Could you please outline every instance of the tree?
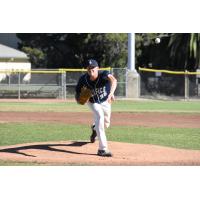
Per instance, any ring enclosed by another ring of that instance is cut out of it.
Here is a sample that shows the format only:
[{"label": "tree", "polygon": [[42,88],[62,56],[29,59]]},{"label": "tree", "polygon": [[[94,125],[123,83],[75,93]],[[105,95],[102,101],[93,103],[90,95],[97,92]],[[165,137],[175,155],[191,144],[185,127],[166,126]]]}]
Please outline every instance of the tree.
[{"label": "tree", "polygon": [[127,57],[128,59],[127,52],[128,40],[128,36],[129,35],[125,34],[109,33],[111,34],[88,34],[88,36],[85,41],[85,45],[84,46],[85,48],[83,52],[85,52],[85,57],[94,57],[99,61],[102,66],[122,67],[126,67],[127,63]]},{"label": "tree", "polygon": [[36,48],[32,48],[24,46],[21,50],[26,53],[29,57],[33,67],[36,68],[41,68],[45,66],[46,66],[47,62],[46,64],[46,56],[41,50]]},{"label": "tree", "polygon": [[180,34],[182,33],[178,34],[173,34],[170,38],[169,45],[168,45],[171,51],[170,52],[170,56],[172,60],[172,63],[176,65],[178,64],[184,67],[181,68],[184,69],[195,71],[200,65],[200,34],[198,33],[188,33]]},{"label": "tree", "polygon": [[[150,63],[154,68],[174,70],[179,70],[183,71],[184,70],[195,71],[200,65],[200,33],[137,33],[136,36],[136,67],[141,66],[150,67]],[[157,37],[161,38],[161,43],[157,44],[156,45],[155,41],[156,36]]]},{"label": "tree", "polygon": [[128,39],[127,34],[121,33],[78,33],[74,34],[62,33],[54,34],[56,33],[48,33],[44,34],[37,33],[33,34],[16,34],[21,39],[21,43],[19,44],[19,48],[23,51],[29,54],[31,61],[33,61],[34,67],[39,67],[43,64],[48,68],[79,68],[84,65],[84,61],[89,58],[95,58],[99,62],[101,66],[122,67],[126,67],[127,61],[127,41]]},{"label": "tree", "polygon": [[[151,66],[160,68],[166,68],[166,66],[169,66],[169,55],[168,48],[165,47],[167,47],[169,38],[168,34],[162,33],[137,33],[135,39],[136,37],[135,45],[136,43],[136,68],[138,68],[140,66],[146,67]],[[161,43],[157,44],[156,45],[155,40],[157,37],[161,38]]]}]

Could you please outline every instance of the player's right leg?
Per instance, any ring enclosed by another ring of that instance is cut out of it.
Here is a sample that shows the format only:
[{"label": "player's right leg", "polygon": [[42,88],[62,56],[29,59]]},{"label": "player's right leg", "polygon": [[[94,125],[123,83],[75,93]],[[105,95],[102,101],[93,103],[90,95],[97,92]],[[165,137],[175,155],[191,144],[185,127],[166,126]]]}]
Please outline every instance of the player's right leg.
[{"label": "player's right leg", "polygon": [[90,142],[93,143],[95,142],[97,135],[96,128],[95,130],[95,125],[94,123],[91,127],[92,134],[91,134],[90,138]]},{"label": "player's right leg", "polygon": [[89,107],[92,111],[94,115],[95,121],[95,130],[96,130],[99,141],[99,150],[107,150],[107,140],[105,132],[104,123],[104,113],[102,108],[100,104],[94,103],[90,103],[89,101],[88,105]]}]

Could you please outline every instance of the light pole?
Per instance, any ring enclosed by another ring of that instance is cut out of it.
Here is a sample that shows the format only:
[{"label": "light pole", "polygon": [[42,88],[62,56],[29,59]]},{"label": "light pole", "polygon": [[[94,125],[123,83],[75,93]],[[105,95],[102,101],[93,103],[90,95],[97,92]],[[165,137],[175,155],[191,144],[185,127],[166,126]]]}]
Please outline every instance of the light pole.
[{"label": "light pole", "polygon": [[128,69],[132,71],[135,71],[135,34],[133,33],[128,33]]},{"label": "light pole", "polygon": [[128,33],[128,68],[126,76],[126,97],[129,98],[139,98],[140,94],[140,78],[138,73],[135,68],[135,33]]}]

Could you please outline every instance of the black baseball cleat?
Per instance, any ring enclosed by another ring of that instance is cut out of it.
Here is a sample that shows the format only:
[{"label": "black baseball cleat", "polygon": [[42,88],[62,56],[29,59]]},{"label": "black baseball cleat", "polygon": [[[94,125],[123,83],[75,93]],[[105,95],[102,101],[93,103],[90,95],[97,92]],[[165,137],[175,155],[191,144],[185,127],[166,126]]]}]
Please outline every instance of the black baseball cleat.
[{"label": "black baseball cleat", "polygon": [[107,150],[98,150],[97,155],[99,156],[108,157],[112,157],[113,156],[111,152]]},{"label": "black baseball cleat", "polygon": [[97,135],[96,131],[94,129],[95,125],[92,125],[91,127],[92,133],[90,137],[90,142],[93,143],[95,142],[95,139]]}]

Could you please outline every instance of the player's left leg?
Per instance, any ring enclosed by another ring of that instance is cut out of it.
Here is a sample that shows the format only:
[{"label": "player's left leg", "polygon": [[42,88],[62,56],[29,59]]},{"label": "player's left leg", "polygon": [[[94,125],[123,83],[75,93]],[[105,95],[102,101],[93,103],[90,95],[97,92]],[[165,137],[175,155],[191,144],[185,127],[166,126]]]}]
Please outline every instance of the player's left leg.
[{"label": "player's left leg", "polygon": [[106,101],[101,104],[104,114],[104,123],[106,128],[108,128],[110,125],[111,111],[111,105],[112,104],[108,103],[108,101]]}]

